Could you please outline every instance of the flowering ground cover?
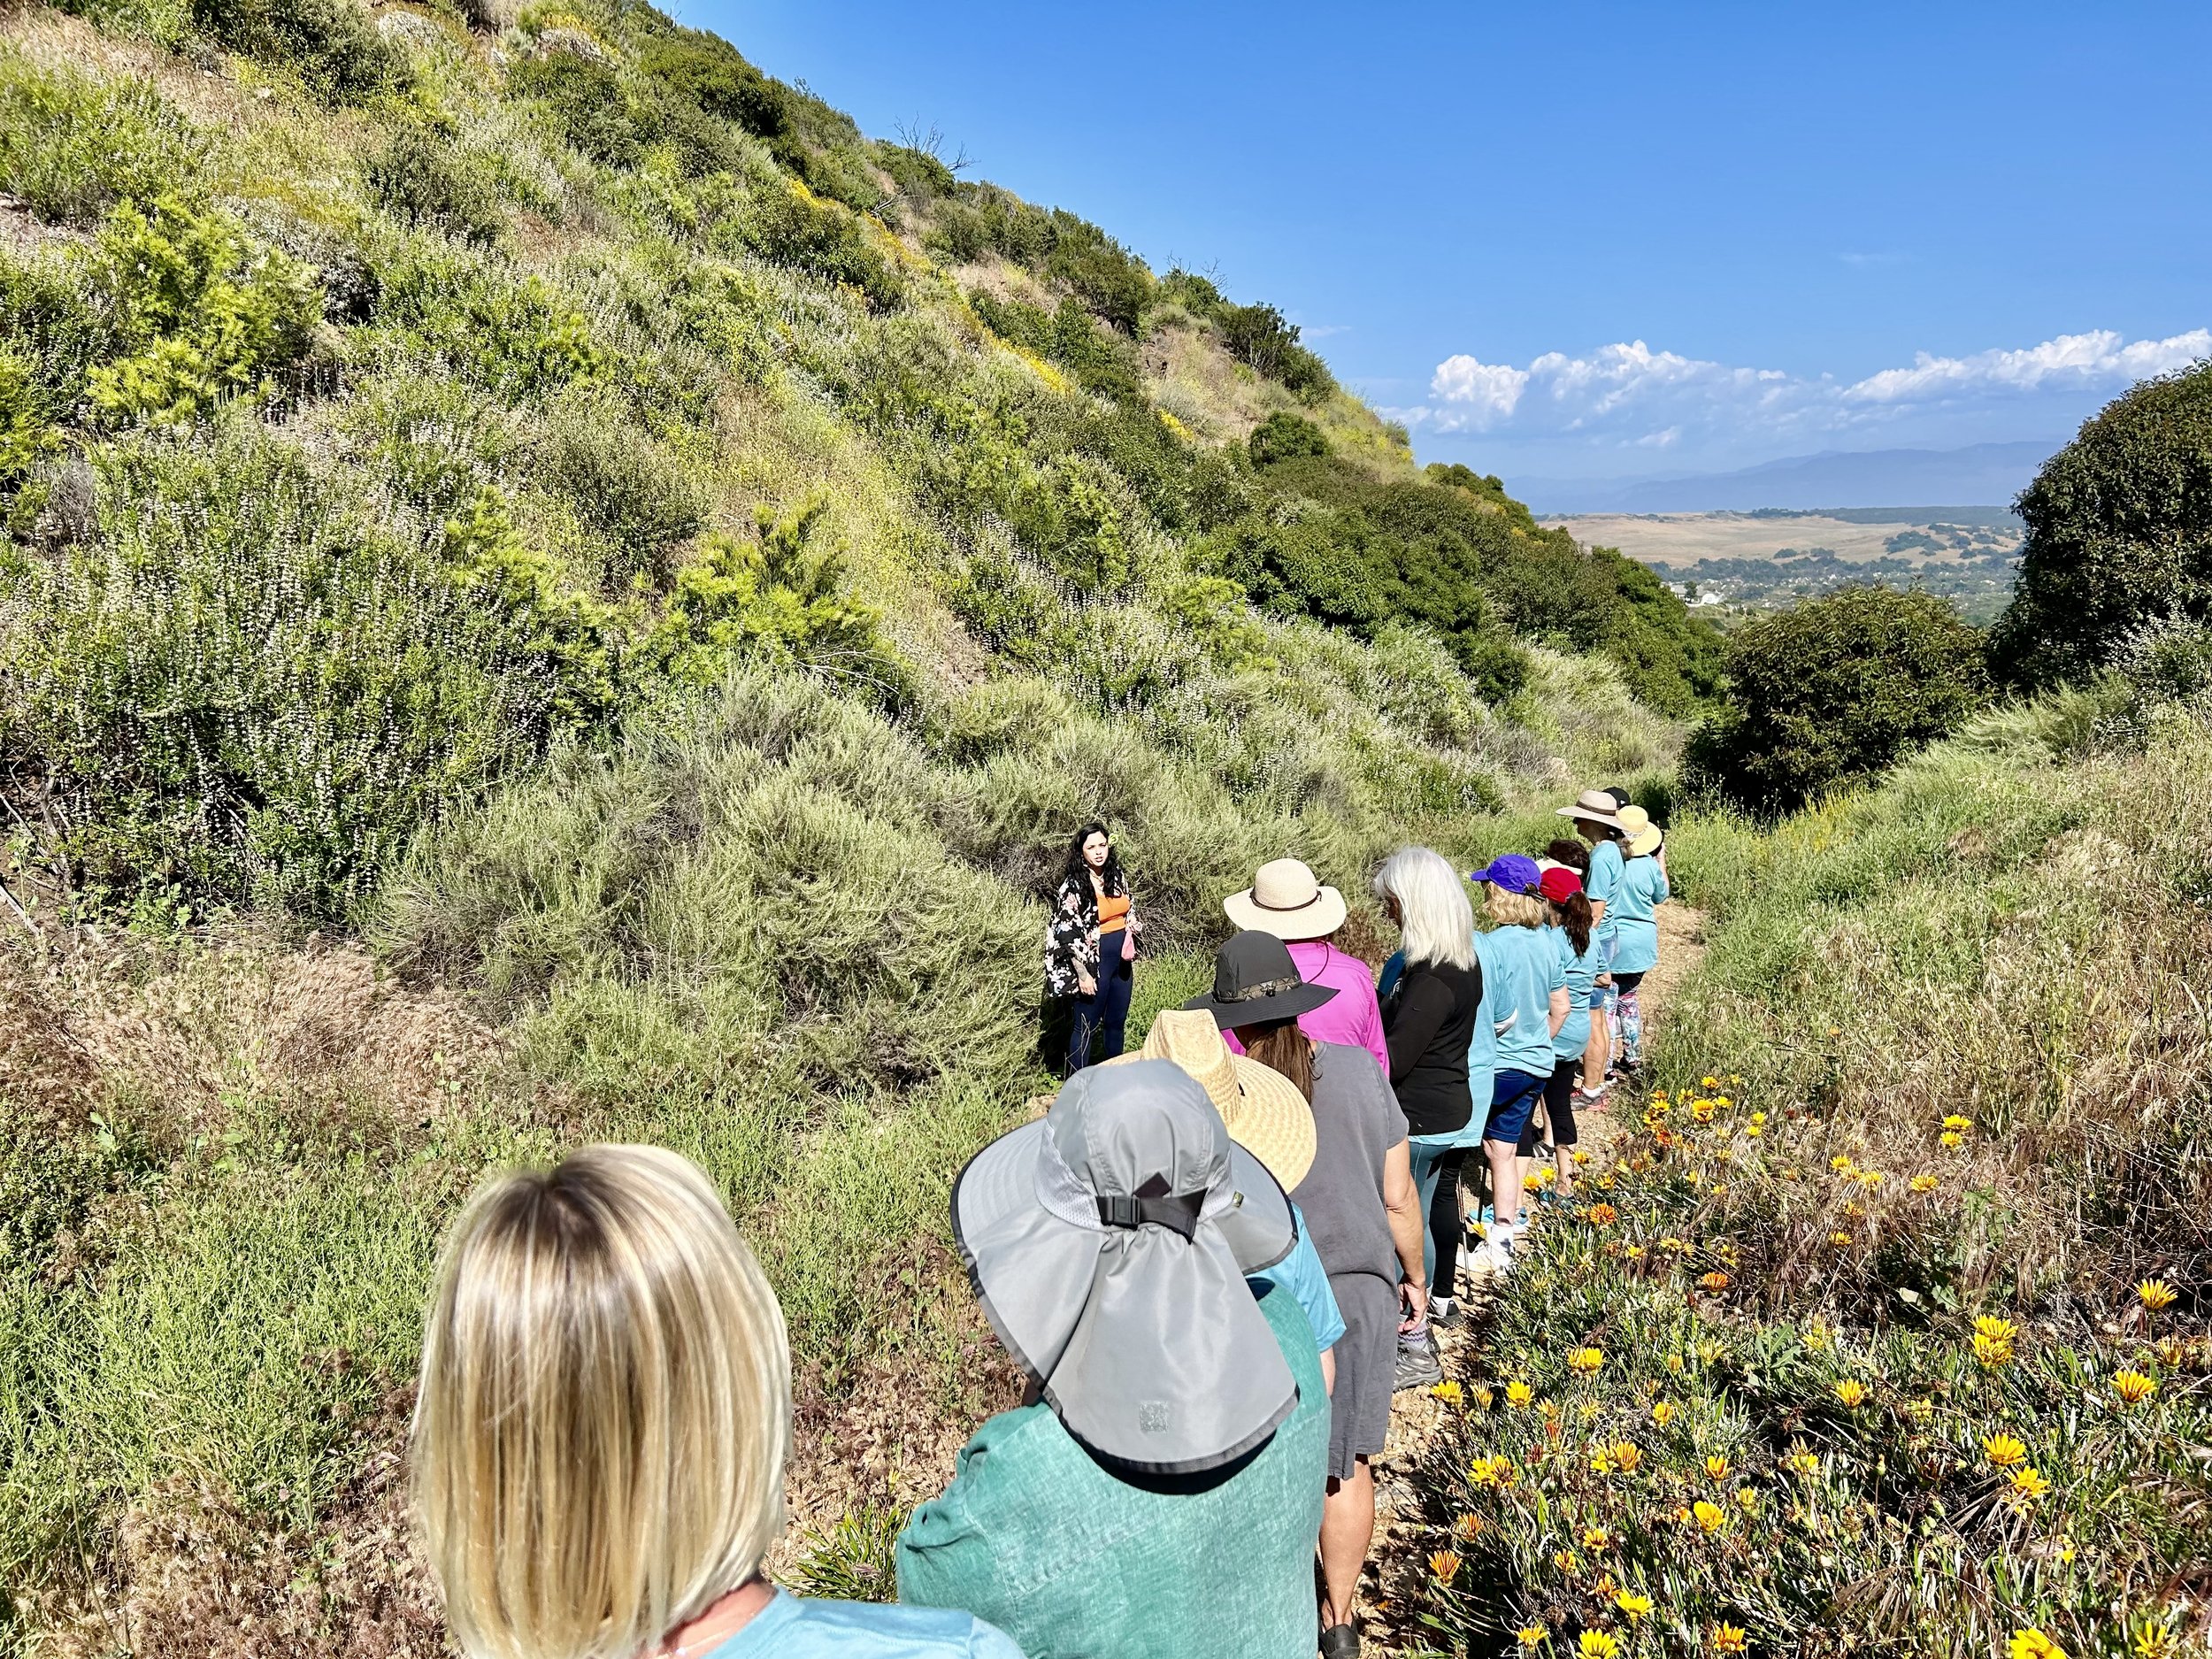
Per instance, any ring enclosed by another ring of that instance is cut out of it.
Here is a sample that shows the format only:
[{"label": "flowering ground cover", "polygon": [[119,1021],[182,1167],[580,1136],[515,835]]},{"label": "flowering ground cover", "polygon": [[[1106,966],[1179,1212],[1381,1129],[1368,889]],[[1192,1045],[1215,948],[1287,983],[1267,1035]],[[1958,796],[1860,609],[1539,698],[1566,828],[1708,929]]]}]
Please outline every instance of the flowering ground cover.
[{"label": "flowering ground cover", "polygon": [[2201,1651],[2212,1602],[2212,1426],[2204,1301],[2204,1020],[2178,987],[2202,949],[2201,854],[2184,824],[2207,782],[2200,741],[2175,726],[2138,749],[2055,755],[1983,738],[1939,751],[1883,789],[1807,814],[1756,844],[1713,822],[1677,831],[1684,885],[1722,913],[1709,954],[1671,1011],[1647,1090],[1618,1099],[1572,1200],[1549,1205],[1471,1362],[1442,1391],[1458,1419],[1424,1471],[1434,1533],[1420,1617],[1440,1651],[1583,1655],[1753,1652],[2155,1655]]}]

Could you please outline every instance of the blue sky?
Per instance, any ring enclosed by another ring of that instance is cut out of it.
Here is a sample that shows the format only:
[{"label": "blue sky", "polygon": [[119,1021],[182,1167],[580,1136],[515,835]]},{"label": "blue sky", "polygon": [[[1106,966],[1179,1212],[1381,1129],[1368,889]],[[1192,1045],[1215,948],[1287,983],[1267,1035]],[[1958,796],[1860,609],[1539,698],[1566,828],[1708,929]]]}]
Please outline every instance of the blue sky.
[{"label": "blue sky", "polygon": [[1094,219],[1153,263],[1214,269],[1232,296],[1280,304],[1347,381],[1409,423],[1423,459],[1457,459],[1508,474],[1595,477],[1702,472],[1814,451],[2061,438],[2131,378],[2212,354],[2212,103],[2203,93],[2212,5],[2147,4],[1590,4],[1071,6],[920,0],[663,0],[684,21],[724,34],[772,73],[800,80],[876,134],[933,125],[987,179]]}]

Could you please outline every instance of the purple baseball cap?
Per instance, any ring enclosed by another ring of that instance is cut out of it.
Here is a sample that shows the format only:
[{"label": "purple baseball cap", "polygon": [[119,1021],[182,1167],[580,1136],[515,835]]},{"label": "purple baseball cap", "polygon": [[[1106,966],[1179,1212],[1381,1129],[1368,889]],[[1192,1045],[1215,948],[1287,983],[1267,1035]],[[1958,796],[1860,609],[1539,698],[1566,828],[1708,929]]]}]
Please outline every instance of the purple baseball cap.
[{"label": "purple baseball cap", "polygon": [[1536,894],[1540,888],[1541,874],[1535,860],[1524,855],[1507,854],[1495,858],[1484,869],[1470,872],[1469,879],[1475,882],[1494,885],[1508,892],[1524,895]]}]

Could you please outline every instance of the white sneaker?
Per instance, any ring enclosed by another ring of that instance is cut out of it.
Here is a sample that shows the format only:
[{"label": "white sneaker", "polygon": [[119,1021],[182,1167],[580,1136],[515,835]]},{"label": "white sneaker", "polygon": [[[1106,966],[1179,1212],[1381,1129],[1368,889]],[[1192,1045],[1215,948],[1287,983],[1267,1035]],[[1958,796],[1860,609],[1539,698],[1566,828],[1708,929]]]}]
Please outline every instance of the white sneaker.
[{"label": "white sneaker", "polygon": [[1485,1247],[1493,1275],[1498,1277],[1509,1276],[1513,1267],[1512,1237],[1509,1233],[1502,1233],[1487,1241]]}]

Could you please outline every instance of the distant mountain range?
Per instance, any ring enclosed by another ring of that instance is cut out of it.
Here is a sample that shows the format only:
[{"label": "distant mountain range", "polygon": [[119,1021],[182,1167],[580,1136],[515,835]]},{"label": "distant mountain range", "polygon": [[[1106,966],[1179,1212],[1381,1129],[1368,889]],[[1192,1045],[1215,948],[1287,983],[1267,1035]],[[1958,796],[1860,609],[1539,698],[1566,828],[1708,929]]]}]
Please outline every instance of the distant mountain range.
[{"label": "distant mountain range", "polygon": [[1505,480],[1510,492],[1537,513],[1659,513],[1886,507],[1917,502],[2007,506],[2062,442],[2029,441],[1978,444],[1949,450],[1901,449],[1817,454],[1781,459],[1741,470],[1712,474],[1600,480],[1522,477]]}]

